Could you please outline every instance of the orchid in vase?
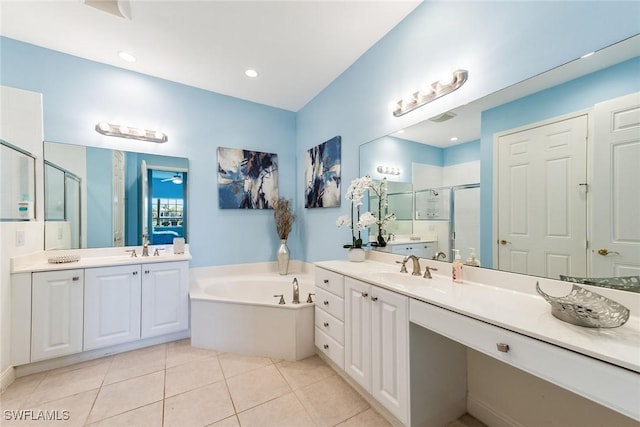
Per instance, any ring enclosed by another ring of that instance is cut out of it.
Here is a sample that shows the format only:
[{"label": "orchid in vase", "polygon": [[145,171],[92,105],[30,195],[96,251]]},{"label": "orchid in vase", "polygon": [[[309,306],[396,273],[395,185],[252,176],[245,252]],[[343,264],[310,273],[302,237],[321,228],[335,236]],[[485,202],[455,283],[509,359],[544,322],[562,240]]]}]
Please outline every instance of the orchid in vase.
[{"label": "orchid in vase", "polygon": [[[382,218],[382,207],[386,206],[386,178],[379,185],[375,184],[370,176],[364,176],[353,180],[347,190],[345,197],[351,201],[351,209],[350,216],[344,215],[340,216],[335,224],[339,227],[348,226],[352,232],[352,243],[344,245],[345,248],[362,248],[363,244],[361,235],[361,231],[374,224],[378,225],[378,229],[382,230],[382,225],[395,218],[395,214],[389,214]],[[378,217],[368,211],[361,214],[362,201],[364,194],[367,190],[372,190],[375,194],[379,196],[383,193],[385,204],[379,202]],[[379,235],[381,238],[381,231],[379,231]]]}]

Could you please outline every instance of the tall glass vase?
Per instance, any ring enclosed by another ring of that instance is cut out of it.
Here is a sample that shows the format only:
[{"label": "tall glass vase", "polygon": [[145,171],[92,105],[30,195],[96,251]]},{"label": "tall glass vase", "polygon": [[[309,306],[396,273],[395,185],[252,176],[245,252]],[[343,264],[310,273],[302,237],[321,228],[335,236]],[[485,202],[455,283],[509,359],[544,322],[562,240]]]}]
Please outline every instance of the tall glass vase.
[{"label": "tall glass vase", "polygon": [[279,271],[280,275],[286,275],[288,272],[288,268],[290,256],[289,250],[286,244],[286,239],[280,239],[280,245],[277,252],[277,256]]}]

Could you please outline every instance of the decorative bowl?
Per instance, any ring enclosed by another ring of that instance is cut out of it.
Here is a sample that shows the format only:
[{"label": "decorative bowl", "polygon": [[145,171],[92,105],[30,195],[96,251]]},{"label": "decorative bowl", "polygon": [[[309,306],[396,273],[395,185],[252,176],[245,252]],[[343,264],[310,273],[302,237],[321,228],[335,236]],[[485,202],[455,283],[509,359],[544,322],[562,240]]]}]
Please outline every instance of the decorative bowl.
[{"label": "decorative bowl", "polygon": [[537,292],[551,305],[552,309],[551,311],[552,315],[561,320],[579,326],[595,328],[613,328],[621,326],[628,321],[630,313],[629,309],[618,303],[597,293],[585,289],[579,286],[574,284],[570,292],[566,296],[558,297],[551,296],[543,292],[537,281],[536,286]]},{"label": "decorative bowl", "polygon": [[79,261],[80,257],[79,255],[54,255],[49,257],[48,258],[48,263],[54,264],[67,263],[75,262]]}]

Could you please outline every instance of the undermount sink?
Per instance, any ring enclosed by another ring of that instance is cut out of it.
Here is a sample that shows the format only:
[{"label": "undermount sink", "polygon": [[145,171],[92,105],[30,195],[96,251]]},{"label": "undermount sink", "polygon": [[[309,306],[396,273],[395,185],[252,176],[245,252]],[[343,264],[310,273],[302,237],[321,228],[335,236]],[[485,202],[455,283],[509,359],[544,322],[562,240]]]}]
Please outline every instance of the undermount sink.
[{"label": "undermount sink", "polygon": [[383,272],[375,274],[379,279],[393,283],[404,285],[425,285],[429,283],[429,281],[434,279],[426,279],[421,276],[423,275],[417,275],[415,276],[410,273],[390,272]]}]

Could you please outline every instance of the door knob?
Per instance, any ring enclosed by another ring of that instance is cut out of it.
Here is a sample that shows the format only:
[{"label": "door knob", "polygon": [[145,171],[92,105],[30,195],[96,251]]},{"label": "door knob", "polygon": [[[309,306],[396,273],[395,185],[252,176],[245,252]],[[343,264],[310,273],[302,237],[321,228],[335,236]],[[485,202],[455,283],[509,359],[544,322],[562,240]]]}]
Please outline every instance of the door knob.
[{"label": "door knob", "polygon": [[604,256],[610,255],[611,254],[615,254],[620,255],[620,253],[615,251],[609,251],[605,248],[602,248],[598,250],[598,254]]},{"label": "door knob", "polygon": [[510,244],[512,243],[506,240],[503,239],[498,242],[502,245]]}]

